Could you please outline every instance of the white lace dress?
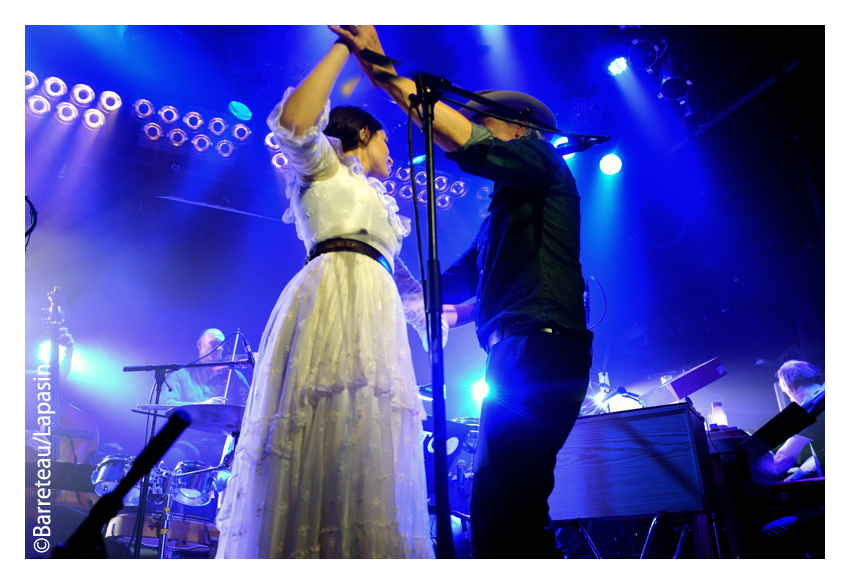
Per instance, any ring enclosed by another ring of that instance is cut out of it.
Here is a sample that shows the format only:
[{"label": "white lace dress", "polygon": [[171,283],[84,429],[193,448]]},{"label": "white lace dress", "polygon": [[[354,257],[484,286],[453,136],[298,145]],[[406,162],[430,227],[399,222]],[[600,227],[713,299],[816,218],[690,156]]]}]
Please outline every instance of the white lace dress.
[{"label": "white lace dress", "polygon": [[[316,257],[288,283],[275,306],[262,337],[252,385],[228,486],[216,521],[220,530],[217,558],[434,558],[429,532],[421,426],[425,415],[416,386],[406,328],[406,317],[399,290],[408,290],[411,281],[394,282],[393,276],[373,258],[354,252],[330,252]],[[286,191],[291,203],[283,219],[294,223],[307,251],[320,241],[335,237],[358,239],[383,252],[401,279],[407,271],[395,261],[410,222],[397,214],[398,207],[379,181],[365,177],[358,160],[342,153],[338,141],[321,133],[328,123],[329,103],[317,125],[298,138],[279,126],[278,117],[292,87],[267,120],[298,176],[291,177]]]}]

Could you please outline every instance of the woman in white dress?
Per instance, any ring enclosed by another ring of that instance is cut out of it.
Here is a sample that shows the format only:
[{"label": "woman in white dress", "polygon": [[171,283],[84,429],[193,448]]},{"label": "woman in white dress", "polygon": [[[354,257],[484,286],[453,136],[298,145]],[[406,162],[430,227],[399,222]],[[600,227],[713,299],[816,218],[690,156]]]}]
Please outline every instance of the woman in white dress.
[{"label": "woman in white dress", "polygon": [[398,215],[395,200],[385,193],[381,180],[387,177],[391,167],[386,134],[374,117],[359,108],[329,108],[328,96],[350,52],[346,44],[337,42],[297,89],[289,88],[267,120],[294,172],[286,191],[291,203],[283,219],[294,224],[308,252],[308,263],[284,288],[264,331],[232,470],[217,521],[220,531],[217,558],[434,558],[429,527],[420,422],[425,418],[415,381],[406,329],[406,319],[423,332],[421,289],[398,259],[402,238],[409,233],[409,220]]}]

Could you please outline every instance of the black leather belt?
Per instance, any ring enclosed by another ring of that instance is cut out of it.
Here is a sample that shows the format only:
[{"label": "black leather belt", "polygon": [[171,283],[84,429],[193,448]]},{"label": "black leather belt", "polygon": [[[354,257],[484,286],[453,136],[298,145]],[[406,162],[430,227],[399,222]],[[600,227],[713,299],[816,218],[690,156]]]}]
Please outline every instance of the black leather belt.
[{"label": "black leather belt", "polygon": [[488,350],[505,338],[525,334],[532,332],[541,332],[558,335],[564,335],[565,329],[559,325],[537,321],[530,321],[532,322],[506,325],[497,324],[496,329],[489,335],[487,344]]},{"label": "black leather belt", "polygon": [[341,238],[336,238],[323,241],[317,244],[309,253],[305,261],[305,265],[315,258],[325,253],[341,251],[346,251],[359,253],[371,257],[384,267],[392,275],[393,271],[388,261],[379,251],[365,243],[359,241]]}]

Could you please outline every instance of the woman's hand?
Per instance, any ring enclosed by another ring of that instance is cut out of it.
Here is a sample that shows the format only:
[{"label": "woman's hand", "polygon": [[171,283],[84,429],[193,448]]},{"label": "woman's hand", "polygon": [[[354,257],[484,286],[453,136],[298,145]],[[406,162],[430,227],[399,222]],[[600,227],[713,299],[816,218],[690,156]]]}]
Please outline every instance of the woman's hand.
[{"label": "woman's hand", "polygon": [[362,50],[369,50],[380,55],[385,55],[375,28],[371,25],[358,25],[355,34],[349,28],[333,25],[328,25],[331,30],[337,34],[342,41],[346,44],[357,59],[361,69],[369,78],[372,85],[376,87],[376,82],[374,76],[377,71],[386,72],[396,75],[395,66],[384,67],[367,62],[362,59]]}]

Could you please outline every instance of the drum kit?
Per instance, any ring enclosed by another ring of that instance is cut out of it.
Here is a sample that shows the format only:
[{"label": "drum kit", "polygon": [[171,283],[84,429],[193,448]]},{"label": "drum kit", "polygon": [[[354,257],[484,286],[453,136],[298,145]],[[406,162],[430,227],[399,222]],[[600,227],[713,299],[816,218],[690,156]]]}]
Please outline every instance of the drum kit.
[{"label": "drum kit", "polygon": [[[214,556],[219,534],[215,524],[215,518],[230,476],[233,456],[245,407],[225,404],[193,404],[178,407],[159,405],[140,405],[132,411],[142,414],[168,417],[173,411],[179,409],[189,414],[192,420],[192,429],[215,434],[224,434],[234,437],[229,440],[220,466],[211,466],[202,462],[189,460],[178,463],[172,472],[161,460],[152,470],[148,478],[147,495],[142,495],[141,481],[123,498],[125,508],[108,523],[104,535],[105,539],[129,546],[136,534],[140,500],[144,497],[145,514],[141,531],[141,546],[159,548],[159,558],[173,558],[176,550],[208,552],[210,557]],[[136,457],[123,455],[108,455],[100,462],[90,477],[97,495],[103,496],[112,491],[129,471]],[[209,504],[218,498],[216,506]]]}]

